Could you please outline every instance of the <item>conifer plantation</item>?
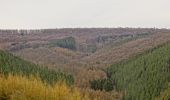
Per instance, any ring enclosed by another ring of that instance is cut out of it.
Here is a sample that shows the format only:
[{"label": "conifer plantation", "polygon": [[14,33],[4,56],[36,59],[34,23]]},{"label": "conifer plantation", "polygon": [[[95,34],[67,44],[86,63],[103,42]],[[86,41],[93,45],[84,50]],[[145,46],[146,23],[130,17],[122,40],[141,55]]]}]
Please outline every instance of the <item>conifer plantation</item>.
[{"label": "conifer plantation", "polygon": [[[168,93],[168,88],[170,80],[170,43],[167,43],[160,46],[159,46],[147,51],[146,52],[136,56],[129,59],[113,65],[107,69],[107,74],[109,79],[111,79],[115,82],[115,86],[117,90],[121,90],[124,91],[124,99],[127,100],[154,100],[157,96],[159,97],[160,93],[161,93],[161,97],[160,98],[168,98],[170,93]],[[167,99],[159,99],[162,100],[169,100]],[[165,91],[165,94],[164,92],[162,93],[160,92]],[[164,95],[167,94],[166,96]]]}]

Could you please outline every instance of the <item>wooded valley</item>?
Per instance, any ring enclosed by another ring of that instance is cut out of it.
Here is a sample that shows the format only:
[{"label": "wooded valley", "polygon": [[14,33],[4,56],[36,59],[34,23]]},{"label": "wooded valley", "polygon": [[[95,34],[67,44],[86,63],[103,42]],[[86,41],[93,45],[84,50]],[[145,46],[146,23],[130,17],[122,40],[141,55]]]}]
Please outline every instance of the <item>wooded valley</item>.
[{"label": "wooded valley", "polygon": [[64,29],[53,29],[31,30],[0,30],[0,100],[74,100],[169,100],[170,98],[169,86],[170,82],[170,30],[166,29],[146,28],[72,28],[68,28]]}]

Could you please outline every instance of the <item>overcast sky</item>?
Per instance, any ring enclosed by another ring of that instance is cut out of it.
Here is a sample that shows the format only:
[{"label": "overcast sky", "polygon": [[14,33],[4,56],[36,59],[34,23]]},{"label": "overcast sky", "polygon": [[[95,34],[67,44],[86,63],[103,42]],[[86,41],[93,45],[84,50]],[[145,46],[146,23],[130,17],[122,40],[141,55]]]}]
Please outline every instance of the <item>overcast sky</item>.
[{"label": "overcast sky", "polygon": [[49,28],[53,28],[74,27],[151,27],[166,28],[170,28],[170,0],[0,0],[0,29],[26,29]]}]

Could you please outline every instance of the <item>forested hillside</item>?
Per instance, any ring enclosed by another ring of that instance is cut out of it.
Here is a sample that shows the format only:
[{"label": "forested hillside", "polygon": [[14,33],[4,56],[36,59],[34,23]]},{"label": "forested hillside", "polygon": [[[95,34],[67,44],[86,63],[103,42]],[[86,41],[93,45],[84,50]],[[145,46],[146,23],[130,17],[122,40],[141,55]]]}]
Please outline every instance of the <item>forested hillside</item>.
[{"label": "forested hillside", "polygon": [[69,84],[73,84],[74,82],[73,76],[66,74],[60,71],[51,70],[46,67],[41,67],[37,65],[30,63],[21,59],[3,51],[0,51],[0,74],[8,75],[9,74],[14,74],[28,76],[32,75],[40,77],[42,80],[48,83],[53,84],[51,83],[56,83],[58,81],[64,81]]},{"label": "forested hillside", "polygon": [[[155,97],[160,95],[160,92],[167,88],[168,84],[170,81],[170,43],[167,43],[165,44],[150,50],[142,54],[125,61],[119,62],[121,63],[114,64],[110,67],[107,70],[107,77],[115,82],[115,89],[118,90],[124,91],[124,99],[127,100],[151,100],[155,99]],[[163,99],[165,100],[169,100],[170,98],[168,99]]]}]

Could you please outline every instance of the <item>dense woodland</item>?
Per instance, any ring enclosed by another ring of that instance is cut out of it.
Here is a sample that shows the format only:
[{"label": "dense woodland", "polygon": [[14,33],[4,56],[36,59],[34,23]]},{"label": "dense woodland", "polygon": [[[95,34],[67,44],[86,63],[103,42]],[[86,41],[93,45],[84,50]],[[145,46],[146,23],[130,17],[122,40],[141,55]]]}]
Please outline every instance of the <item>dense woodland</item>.
[{"label": "dense woodland", "polygon": [[160,95],[160,92],[167,88],[168,84],[170,81],[170,76],[169,71],[170,73],[170,66],[169,68],[170,62],[170,43],[167,43],[167,44],[157,47],[148,51],[143,54],[137,56],[126,61],[121,62],[117,64],[113,64],[112,66],[107,69],[107,74],[108,78],[113,80],[115,82],[115,86],[117,90],[123,90],[125,95],[124,98],[126,100],[153,100],[155,97]]}]

